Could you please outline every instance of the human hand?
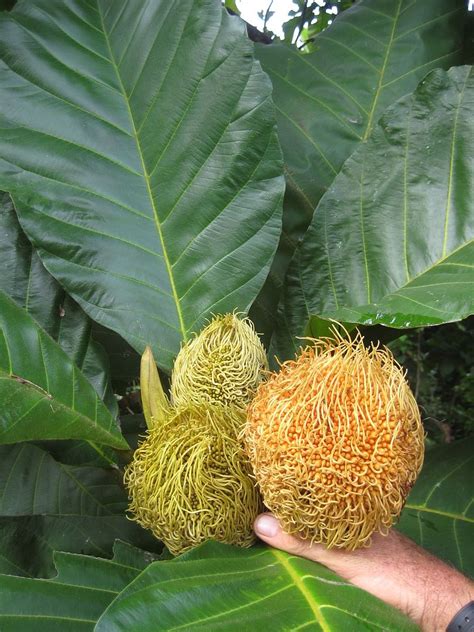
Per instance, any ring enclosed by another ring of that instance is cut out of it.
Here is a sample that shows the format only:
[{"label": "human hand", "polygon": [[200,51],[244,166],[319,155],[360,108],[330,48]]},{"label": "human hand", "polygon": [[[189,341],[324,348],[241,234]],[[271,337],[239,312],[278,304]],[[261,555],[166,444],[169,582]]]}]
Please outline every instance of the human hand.
[{"label": "human hand", "polygon": [[470,601],[474,599],[474,583],[456,570],[430,554],[405,536],[392,529],[387,536],[374,533],[371,546],[353,551],[346,551],[342,549],[329,549],[319,544],[312,545],[304,540],[284,533],[275,517],[270,514],[262,514],[255,520],[254,529],[259,538],[270,545],[285,551],[323,564],[345,579],[402,611],[416,622],[424,632],[444,632],[455,614]]}]

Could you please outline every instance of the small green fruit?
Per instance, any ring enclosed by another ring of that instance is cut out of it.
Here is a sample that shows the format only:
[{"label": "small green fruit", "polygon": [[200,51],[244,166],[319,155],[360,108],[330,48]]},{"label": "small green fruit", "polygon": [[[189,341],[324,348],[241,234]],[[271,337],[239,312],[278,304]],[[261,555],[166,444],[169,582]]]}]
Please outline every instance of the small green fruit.
[{"label": "small green fruit", "polygon": [[166,420],[152,426],[134,454],[133,460],[126,469],[124,479],[131,500],[129,510],[140,525],[151,530],[158,539],[162,540],[173,554],[178,554],[209,539],[245,547],[254,543],[253,521],[263,508],[260,496],[251,475],[251,468],[238,437],[245,423],[245,414],[240,408],[233,406],[224,407],[213,404],[194,404],[169,412]]},{"label": "small green fruit", "polygon": [[177,407],[193,403],[203,402],[238,406],[244,409],[253,397],[268,368],[265,350],[250,320],[246,318],[242,319],[233,313],[215,317],[194,339],[183,346],[176,359],[172,376],[171,397],[172,404]]}]

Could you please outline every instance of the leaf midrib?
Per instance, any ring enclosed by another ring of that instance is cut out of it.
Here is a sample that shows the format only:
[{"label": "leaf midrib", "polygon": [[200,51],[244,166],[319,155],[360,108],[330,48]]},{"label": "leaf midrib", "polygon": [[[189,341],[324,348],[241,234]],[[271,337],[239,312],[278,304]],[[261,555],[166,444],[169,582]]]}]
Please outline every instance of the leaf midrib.
[{"label": "leaf midrib", "polygon": [[[458,252],[474,243],[474,239],[470,239],[459,246],[445,256],[443,256],[435,261],[429,266],[417,274],[413,276],[405,283],[394,291],[383,295],[377,302],[380,302],[388,297],[395,296],[401,291],[408,289],[407,287],[415,281],[425,275],[430,273],[437,267],[443,264],[445,261]],[[419,287],[418,285],[413,287]]]},{"label": "leaf midrib", "polygon": [[[33,614],[11,613],[4,614],[0,612],[0,619],[37,619],[42,621],[46,620],[63,621],[73,622],[80,623],[95,624],[96,620],[85,619],[76,617],[46,614]],[[21,577],[18,579],[25,579],[29,580],[30,578]],[[48,581],[46,580],[40,580],[43,581]]]},{"label": "leaf midrib", "polygon": [[421,505],[412,504],[407,503],[404,510],[409,509],[416,511],[429,513],[444,517],[450,518],[454,520],[461,521],[465,522],[469,524],[474,524],[474,518],[470,518],[462,514],[458,514],[450,512],[443,511],[435,508],[428,507]]},{"label": "leaf midrib", "polygon": [[290,577],[293,583],[305,599],[314,615],[315,619],[320,626],[323,632],[331,632],[330,628],[322,614],[319,606],[310,592],[304,584],[304,582],[292,566],[290,560],[285,553],[274,549],[272,549],[272,553]]},{"label": "leaf midrib", "polygon": [[[427,287],[425,286],[415,286],[409,287],[412,283],[426,274],[428,274],[441,265],[449,265],[444,262],[458,252],[474,243],[474,239],[469,239],[468,241],[460,245],[446,256],[436,260],[430,265],[406,281],[403,285],[391,292],[388,292],[376,299],[374,303],[368,303],[378,305],[392,297],[396,298],[401,297],[407,300],[417,301],[401,293],[401,292],[419,287]],[[330,317],[334,314],[334,310],[324,310],[319,314],[314,314],[314,309],[307,313],[310,315],[318,315],[324,317]],[[359,305],[355,305],[351,306],[346,306],[342,309],[356,310],[362,306]],[[429,308],[444,314],[445,312],[432,306]],[[430,284],[427,286],[438,285],[439,284]]]},{"label": "leaf midrib", "polygon": [[455,145],[459,115],[463,101],[467,83],[470,77],[470,73],[466,73],[465,80],[461,91],[460,91],[457,105],[454,117],[451,143],[450,148],[450,155],[449,170],[445,216],[443,239],[442,256],[446,259],[448,236],[448,228],[451,205],[451,197],[453,177],[454,165]]},{"label": "leaf midrib", "polygon": [[150,179],[145,163],[143,154],[139,143],[138,134],[128,98],[123,83],[118,66],[114,57],[107,32],[105,26],[99,2],[97,3],[102,29],[109,54],[110,60],[115,72],[122,96],[125,103],[131,127],[133,137],[135,141],[137,151],[140,161],[149,199],[154,216],[155,225],[159,236],[164,259],[179,321],[181,333],[184,343],[188,338],[179,297],[178,295],[171,264],[168,254],[154,198],[151,190]]},{"label": "leaf midrib", "polygon": [[363,139],[364,143],[367,140],[371,133],[375,112],[381,92],[383,88],[383,82],[388,61],[395,38],[395,33],[400,15],[402,0],[399,0],[396,16],[393,19],[393,23],[389,41],[387,45],[387,48],[382,67],[380,70],[379,80],[374,97],[371,109],[368,117],[366,129]]},{"label": "leaf midrib", "polygon": [[[82,412],[72,408],[66,403],[61,401],[49,393],[47,393],[40,387],[33,383],[23,381],[19,382],[10,374],[0,368],[0,380],[13,381],[18,384],[21,384],[21,388],[26,389],[38,397],[35,406],[40,404],[43,400],[48,400],[56,405],[61,410],[70,415],[75,414],[74,423],[80,419],[83,426],[89,428],[95,428],[98,433],[106,435],[108,439],[114,440],[113,444],[109,443],[105,444],[120,450],[126,450],[128,447],[121,434],[115,435],[111,429],[112,425],[108,427],[98,425],[98,422]],[[5,432],[6,431],[0,431],[0,441]],[[123,444],[121,441],[121,447],[118,447],[119,440],[123,438]],[[11,425],[7,430],[9,434],[12,428]],[[97,404],[98,395],[95,394]],[[74,422],[69,422],[69,426]]]}]

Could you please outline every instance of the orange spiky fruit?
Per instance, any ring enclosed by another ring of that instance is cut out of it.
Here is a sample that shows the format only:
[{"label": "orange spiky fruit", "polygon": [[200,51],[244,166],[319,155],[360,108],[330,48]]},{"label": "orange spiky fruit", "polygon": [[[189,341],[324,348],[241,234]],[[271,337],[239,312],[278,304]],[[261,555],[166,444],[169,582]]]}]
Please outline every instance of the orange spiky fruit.
[{"label": "orange spiky fruit", "polygon": [[279,372],[271,375],[267,382],[261,384],[248,410],[248,419],[243,433],[247,452],[266,505],[280,521],[285,531],[328,546],[352,549],[368,544],[375,530],[385,534],[401,512],[406,498],[422,466],[424,450],[424,434],[416,401],[406,381],[404,373],[387,348],[366,348],[360,335],[351,341],[336,335],[337,340],[322,339],[304,350],[296,360],[284,363]]}]

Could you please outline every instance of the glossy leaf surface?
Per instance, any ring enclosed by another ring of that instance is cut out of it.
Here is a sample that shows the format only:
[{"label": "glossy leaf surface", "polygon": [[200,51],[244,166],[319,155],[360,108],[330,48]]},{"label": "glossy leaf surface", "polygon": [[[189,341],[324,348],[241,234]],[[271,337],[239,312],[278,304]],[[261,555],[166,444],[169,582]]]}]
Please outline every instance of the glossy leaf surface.
[{"label": "glossy leaf surface", "polygon": [[469,65],[447,71],[434,70],[412,95],[403,98],[386,111],[368,142],[360,146],[348,160],[319,205],[318,210],[290,266],[281,312],[281,326],[276,340],[280,356],[290,356],[296,347],[295,336],[302,335],[311,315],[362,324],[381,324],[396,328],[417,327],[463,319],[474,310],[474,212],[472,202],[474,190],[474,73]]},{"label": "glossy leaf surface", "polygon": [[472,449],[472,440],[466,439],[450,445],[444,445],[428,451],[421,475],[410,495],[401,517],[399,528],[418,543],[438,556],[454,565],[467,575],[474,576],[474,549],[472,545],[474,541],[474,499],[472,491],[472,482],[474,475],[474,457]]},{"label": "glossy leaf surface", "polygon": [[120,449],[127,449],[127,445],[120,433],[117,423],[98,396],[93,387],[61,348],[36,322],[26,311],[16,305],[5,293],[0,290],[0,400],[2,404],[0,412],[0,443],[13,443],[21,441],[51,439],[85,439]]},{"label": "glossy leaf surface", "polygon": [[0,570],[12,573],[5,561],[22,573],[45,577],[53,573],[53,551],[58,550],[107,557],[111,554],[114,540],[118,538],[135,545],[155,550],[161,546],[153,537],[126,517],[127,497],[121,482],[121,473],[116,469],[66,465],[57,461],[44,450],[26,443],[0,447],[0,520],[3,538],[0,542]]},{"label": "glossy leaf surface", "polygon": [[115,392],[123,393],[128,385],[133,381],[138,382],[140,366],[140,356],[119,334],[96,323],[93,323],[92,330],[93,339],[96,340],[105,351],[109,359],[110,365],[110,372]]},{"label": "glossy leaf surface", "polygon": [[247,309],[262,286],[278,242],[281,223],[281,201],[284,184],[269,81],[254,58],[240,19],[228,16],[216,0],[142,0],[135,2],[60,0],[34,0],[0,16],[0,156],[0,186],[11,193],[23,227],[46,266],[92,318],[123,335],[140,353],[150,343],[160,366],[169,369],[180,344],[212,313]]},{"label": "glossy leaf surface", "polygon": [[313,562],[262,546],[240,549],[209,542],[172,562],[158,562],[151,565],[118,596],[98,622],[96,632],[148,631],[169,630],[175,628],[202,630],[222,629],[229,630],[244,630],[271,629],[277,632],[306,627],[311,630],[338,631],[346,629],[354,632],[385,629],[399,632],[418,629],[400,613],[352,585],[343,581],[330,571]]},{"label": "glossy leaf surface", "polygon": [[72,632],[92,632],[96,621],[115,596],[140,573],[153,558],[149,554],[121,542],[116,542],[114,548],[114,556],[112,560],[97,559],[93,557],[63,553],[55,553],[54,559],[57,575],[51,580],[42,580],[0,575],[0,629],[4,632]]},{"label": "glossy leaf surface", "polygon": [[0,191],[0,268],[2,272],[0,279],[0,288],[22,307],[57,341],[90,381],[113,415],[117,414],[117,404],[111,387],[108,360],[101,346],[92,339],[92,322],[82,309],[69,297],[57,282],[46,270],[20,227],[10,196],[6,193]]},{"label": "glossy leaf surface", "polygon": [[305,216],[307,225],[319,200],[326,191],[343,164],[360,142],[366,140],[386,107],[405,94],[414,90],[421,79],[434,67],[448,68],[457,62],[462,44],[462,23],[464,15],[464,2],[454,0],[414,0],[362,0],[339,15],[332,25],[315,39],[316,51],[310,54],[299,54],[294,47],[281,44],[256,46],[256,55],[274,83],[273,96],[277,113],[278,129],[284,155],[288,186],[287,199],[293,202],[292,221]]},{"label": "glossy leaf surface", "polygon": [[287,266],[297,244],[312,219],[314,210],[323,194],[327,191],[345,161],[361,143],[366,141],[386,107],[402,96],[414,90],[421,79],[435,67],[447,68],[461,62],[463,27],[466,11],[464,0],[361,0],[351,8],[338,15],[333,24],[316,36],[312,45],[317,49],[310,54],[301,54],[294,47],[282,44],[256,45],[256,54],[273,83],[273,98],[277,113],[279,139],[283,150],[287,185],[284,208],[283,235],[270,276],[254,310],[257,318],[271,331],[274,318],[274,311]]},{"label": "glossy leaf surface", "polygon": [[[191,626],[205,630],[220,625],[226,629],[271,625],[278,630],[293,629],[299,625],[320,629],[337,631],[344,628],[355,630],[408,630],[417,628],[380,602],[342,580],[319,565],[260,546],[247,551],[216,544],[207,544],[170,562],[153,564],[124,590],[99,620],[96,632],[122,630],[165,630],[177,626]],[[464,572],[469,572],[471,502],[469,498],[469,483],[472,466],[469,441],[429,451],[423,471],[409,499],[399,527],[418,542],[422,533],[422,543],[438,555],[450,560],[456,545],[456,537],[445,538],[447,524],[451,525],[454,518],[459,521],[458,544],[461,548]],[[22,584],[32,596],[32,602],[37,609],[37,589],[42,587],[42,606],[38,624],[44,625],[63,593],[48,582]],[[74,580],[78,585],[93,587],[86,557],[85,566]],[[78,617],[80,607],[68,605],[68,617],[72,620]],[[17,583],[3,577],[0,581],[9,589]]]}]

